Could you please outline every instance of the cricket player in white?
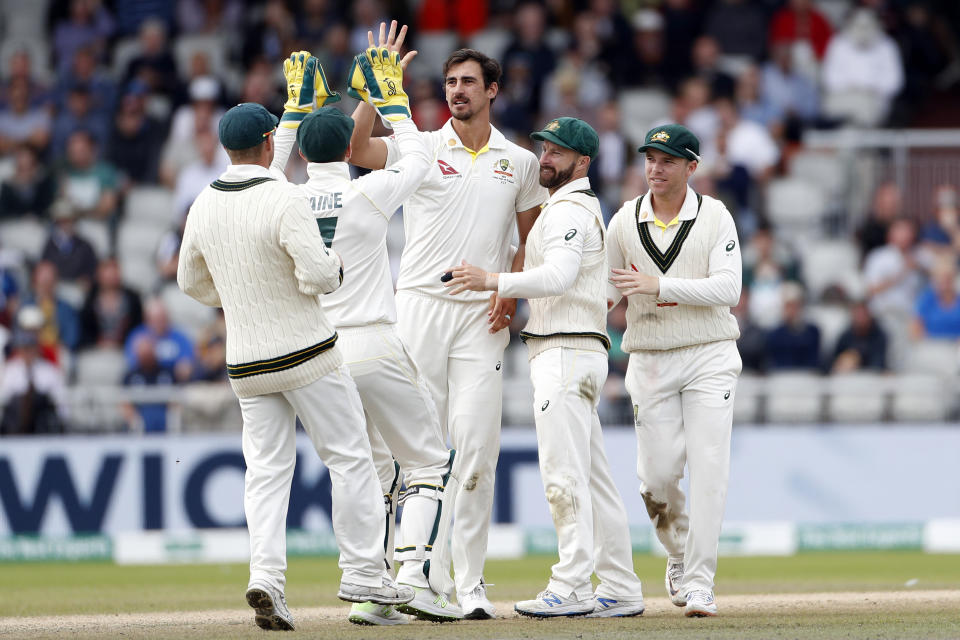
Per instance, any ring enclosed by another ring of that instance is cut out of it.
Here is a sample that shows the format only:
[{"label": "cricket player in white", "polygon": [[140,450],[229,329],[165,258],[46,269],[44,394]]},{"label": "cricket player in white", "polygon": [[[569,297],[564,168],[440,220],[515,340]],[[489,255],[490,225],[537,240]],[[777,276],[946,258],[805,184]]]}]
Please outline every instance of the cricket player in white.
[{"label": "cricket player in white", "polygon": [[[531,137],[542,142],[539,183],[549,189],[550,197],[529,234],[523,273],[490,273],[469,264],[452,267],[451,294],[469,290],[497,290],[501,296],[530,299],[530,319],[521,334],[529,349],[540,467],[546,495],[558,536],[559,558],[546,589],[534,599],[515,603],[519,614],[541,617],[588,615],[594,617],[634,616],[644,613],[641,584],[633,570],[631,541],[625,508],[609,470],[596,406],[608,372],[607,350],[611,344],[606,333],[607,300],[606,295],[607,265],[605,229],[598,199],[591,190],[587,172],[599,146],[599,136],[586,122],[567,116],[553,120]],[[596,571],[600,583],[594,593],[590,576]]]},{"label": "cricket player in white", "polygon": [[[374,89],[390,80],[397,92],[378,109],[392,127],[403,158],[391,167],[351,180],[347,162],[353,119],[332,107],[322,107],[299,120],[295,112],[286,112],[277,135],[278,147],[288,148],[289,140],[295,135],[301,154],[308,162],[308,181],[297,188],[307,197],[325,242],[344,260],[344,284],[322,299],[324,311],[339,335],[338,345],[359,391],[386,507],[385,559],[392,567],[394,556],[403,563],[396,580],[415,589],[416,597],[402,609],[426,620],[444,622],[462,618],[458,607],[448,601],[444,589],[450,589],[449,562],[436,552],[447,547],[453,496],[457,487],[451,479],[453,453],[444,446],[435,405],[395,329],[396,315],[393,286],[386,245],[387,224],[395,211],[420,184],[431,161],[410,115],[407,96],[403,93],[400,55],[373,47],[354,60],[365,82],[357,88],[370,100],[368,82]],[[349,620],[358,624],[394,625],[410,621],[391,607],[367,603],[353,605]],[[397,549],[391,548],[400,469],[406,483]],[[274,163],[282,170],[288,156],[280,153]],[[438,581],[435,572],[445,572]]]},{"label": "cricket player in white", "polygon": [[[539,184],[536,156],[509,141],[490,124],[490,106],[497,94],[500,69],[498,62],[475,50],[458,50],[444,64],[446,98],[453,117],[438,131],[420,133],[431,157],[431,167],[419,189],[405,201],[403,218],[406,241],[401,260],[397,297],[398,329],[435,401],[441,423],[459,457],[461,487],[456,501],[452,537],[453,561],[458,599],[466,619],[492,618],[496,612],[486,596],[483,573],[493,498],[494,478],[499,451],[503,351],[510,338],[505,329],[516,306],[515,300],[474,292],[451,300],[440,280],[445,268],[464,260],[493,272],[520,270],[523,262],[523,244],[547,193]],[[401,158],[396,139],[370,137],[376,112],[366,104],[360,104],[353,115],[356,125],[351,142],[353,164],[373,169],[388,168]],[[387,38],[382,24],[380,44],[395,48],[393,25]],[[520,250],[512,257],[510,244],[515,226],[519,230]]]},{"label": "cricket player in white", "polygon": [[255,622],[264,629],[289,630],[295,627],[284,597],[286,561],[286,519],[296,456],[295,419],[298,415],[332,478],[333,526],[341,553],[342,579],[338,596],[347,601],[401,604],[414,598],[412,589],[397,586],[387,574],[381,559],[383,502],[364,427],[361,401],[336,346],[337,334],[324,314],[319,296],[334,291],[342,280],[342,264],[336,253],[326,248],[306,200],[269,170],[274,154],[273,134],[278,119],[258,104],[245,103],[229,109],[220,122],[219,137],[232,162],[217,181],[203,190],[189,210],[179,257],[178,283],[185,293],[207,305],[223,307],[227,328],[227,367],[231,384],[239,399],[243,418],[242,448],[246,465],[244,501],[251,546],[250,579],[245,599],[255,610]]},{"label": "cricket player in white", "polygon": [[[713,590],[718,546],[728,481],[733,404],[741,363],[735,340],[740,336],[737,321],[728,308],[737,304],[741,293],[742,269],[739,242],[732,217],[720,200],[697,194],[687,184],[699,160],[699,140],[681,125],[667,125],[650,130],[638,151],[645,152],[648,193],[626,202],[610,222],[608,252],[612,273],[609,294],[614,303],[628,295],[627,328],[622,344],[629,357],[626,385],[634,405],[638,450],[638,472],[641,494],[659,539],[668,553],[666,587],[673,604],[684,606],[686,616],[711,616],[717,613]],[[689,467],[690,511],[688,516],[680,484],[686,463]]]}]

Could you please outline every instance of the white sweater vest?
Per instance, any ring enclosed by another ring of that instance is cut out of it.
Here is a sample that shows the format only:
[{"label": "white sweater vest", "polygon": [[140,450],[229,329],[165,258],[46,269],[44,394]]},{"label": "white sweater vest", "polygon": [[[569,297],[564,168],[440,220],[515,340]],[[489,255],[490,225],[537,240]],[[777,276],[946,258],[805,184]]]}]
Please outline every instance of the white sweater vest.
[{"label": "white sweater vest", "polygon": [[[302,293],[298,284],[305,275],[296,273],[297,265],[282,245],[282,239],[292,233],[303,241],[302,254],[317,253],[316,271],[330,270],[335,280],[339,259],[333,254],[326,256],[319,233],[313,228],[317,246],[301,231],[288,231],[294,219],[316,225],[306,202],[291,184],[260,177],[240,182],[216,181],[201,192],[189,212],[181,251],[179,280],[182,288],[196,298],[198,293],[219,298],[225,317],[227,331],[226,356],[229,380],[236,394],[242,398],[294,389],[311,383],[330,372],[343,362],[335,345],[337,337],[334,328],[325,316],[319,296]],[[207,270],[212,282],[202,280]],[[294,216],[295,206],[303,210]]]},{"label": "white sweater vest", "polygon": [[[694,219],[683,221],[671,245],[661,252],[649,234],[648,223],[639,223],[640,202],[644,196],[634,199],[633,214],[618,221],[615,231],[618,243],[627,264],[635,265],[639,272],[651,275],[678,278],[704,278],[708,276],[708,257],[717,240],[722,207],[718,201],[708,196],[698,196],[700,200],[698,214]],[[643,350],[668,350],[740,337],[738,323],[727,307],[661,303],[652,295],[633,295],[628,297],[627,328],[622,344],[624,352]],[[629,208],[626,204],[621,215]]]},{"label": "white sweater vest", "polygon": [[542,241],[544,230],[550,225],[551,211],[554,207],[581,207],[592,215],[600,229],[604,240],[602,250],[583,254],[578,274],[572,286],[560,296],[529,299],[530,313],[527,325],[520,335],[527,344],[530,358],[549,348],[561,346],[604,352],[611,346],[606,331],[606,288],[608,265],[606,250],[606,232],[598,199],[590,189],[572,192],[544,207],[527,236],[524,270],[530,270],[543,264]]}]

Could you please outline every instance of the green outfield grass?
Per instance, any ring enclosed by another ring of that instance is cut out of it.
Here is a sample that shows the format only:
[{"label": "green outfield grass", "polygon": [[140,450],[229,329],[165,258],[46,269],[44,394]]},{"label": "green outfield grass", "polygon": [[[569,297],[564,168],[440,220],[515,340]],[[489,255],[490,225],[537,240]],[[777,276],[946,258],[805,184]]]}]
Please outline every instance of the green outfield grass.
[{"label": "green outfield grass", "polygon": [[[106,563],[0,564],[0,616],[22,616],[200,610],[239,607],[247,579],[247,565],[118,566]],[[815,592],[826,591],[873,591],[915,589],[960,589],[960,555],[939,555],[905,552],[843,552],[805,553],[790,557],[721,558],[718,572],[717,595]],[[293,558],[289,564],[287,594],[291,608],[341,604],[335,596],[340,574],[334,558]],[[535,556],[516,560],[487,562],[486,574],[492,599],[511,601],[535,596],[546,584],[553,557]],[[635,556],[635,567],[648,595],[661,596],[664,559],[647,555]]]}]

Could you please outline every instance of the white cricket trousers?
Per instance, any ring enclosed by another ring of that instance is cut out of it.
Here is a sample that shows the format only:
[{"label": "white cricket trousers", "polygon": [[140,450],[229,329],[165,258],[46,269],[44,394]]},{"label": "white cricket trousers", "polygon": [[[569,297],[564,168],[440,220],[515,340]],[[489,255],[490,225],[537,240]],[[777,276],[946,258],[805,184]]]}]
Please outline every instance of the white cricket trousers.
[{"label": "white cricket trousers", "polygon": [[597,406],[608,371],[607,354],[558,346],[540,353],[529,362],[534,390],[534,411],[541,476],[558,537],[559,562],[553,566],[548,589],[562,596],[586,601],[594,596],[591,577],[595,571],[600,581],[596,595],[626,601],[642,599],[641,584],[633,569],[631,540],[625,507],[611,475],[604,447]]},{"label": "white cricket trousers", "polygon": [[383,503],[363,422],[363,411],[358,393],[346,367],[342,365],[311,384],[292,390],[239,399],[243,420],[242,449],[246,464],[244,505],[251,545],[250,580],[262,579],[283,591],[285,586],[286,554],[286,521],[296,457],[295,417],[299,417],[318,454],[329,471],[332,487],[332,524],[339,548],[343,582],[374,587],[380,587],[386,572],[382,561],[383,537]]},{"label": "white cricket trousers", "polygon": [[[737,381],[743,364],[734,340],[725,340],[669,351],[638,351],[630,354],[625,385],[634,405],[638,452],[637,467],[641,494],[656,532],[670,559],[684,561],[683,589],[713,589],[717,565],[717,553],[728,483],[733,410]],[[689,467],[690,506],[688,515],[685,496],[680,486],[685,464]]]},{"label": "white cricket trousers", "polygon": [[398,330],[435,402],[443,431],[456,451],[460,462],[461,487],[456,500],[451,538],[456,588],[460,594],[472,591],[482,580],[493,501],[494,479],[500,447],[503,352],[510,338],[506,328],[494,334],[488,333],[487,302],[464,302],[402,290],[397,293]]},{"label": "white cricket trousers", "polygon": [[[394,324],[379,323],[367,326],[338,328],[338,346],[356,384],[362,403],[375,466],[383,495],[391,495],[395,478],[394,458],[398,462],[407,486],[420,484],[443,487],[443,476],[448,472],[449,452],[444,443],[434,402],[397,332]],[[427,544],[435,520],[437,501],[417,496],[408,500],[404,508],[399,539],[404,543]],[[418,586],[428,586],[422,571],[423,560],[413,561],[404,561],[398,580]],[[385,549],[385,553],[392,554],[394,549]]]}]

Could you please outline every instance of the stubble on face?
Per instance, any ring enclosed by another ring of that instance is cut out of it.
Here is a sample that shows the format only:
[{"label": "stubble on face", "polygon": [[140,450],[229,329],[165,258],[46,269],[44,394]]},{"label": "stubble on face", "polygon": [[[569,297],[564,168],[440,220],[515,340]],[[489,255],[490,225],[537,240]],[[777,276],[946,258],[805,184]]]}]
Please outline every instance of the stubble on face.
[{"label": "stubble on face", "polygon": [[564,169],[557,169],[548,166],[540,165],[539,181],[540,185],[548,189],[556,189],[570,181],[576,165],[576,158]]}]

